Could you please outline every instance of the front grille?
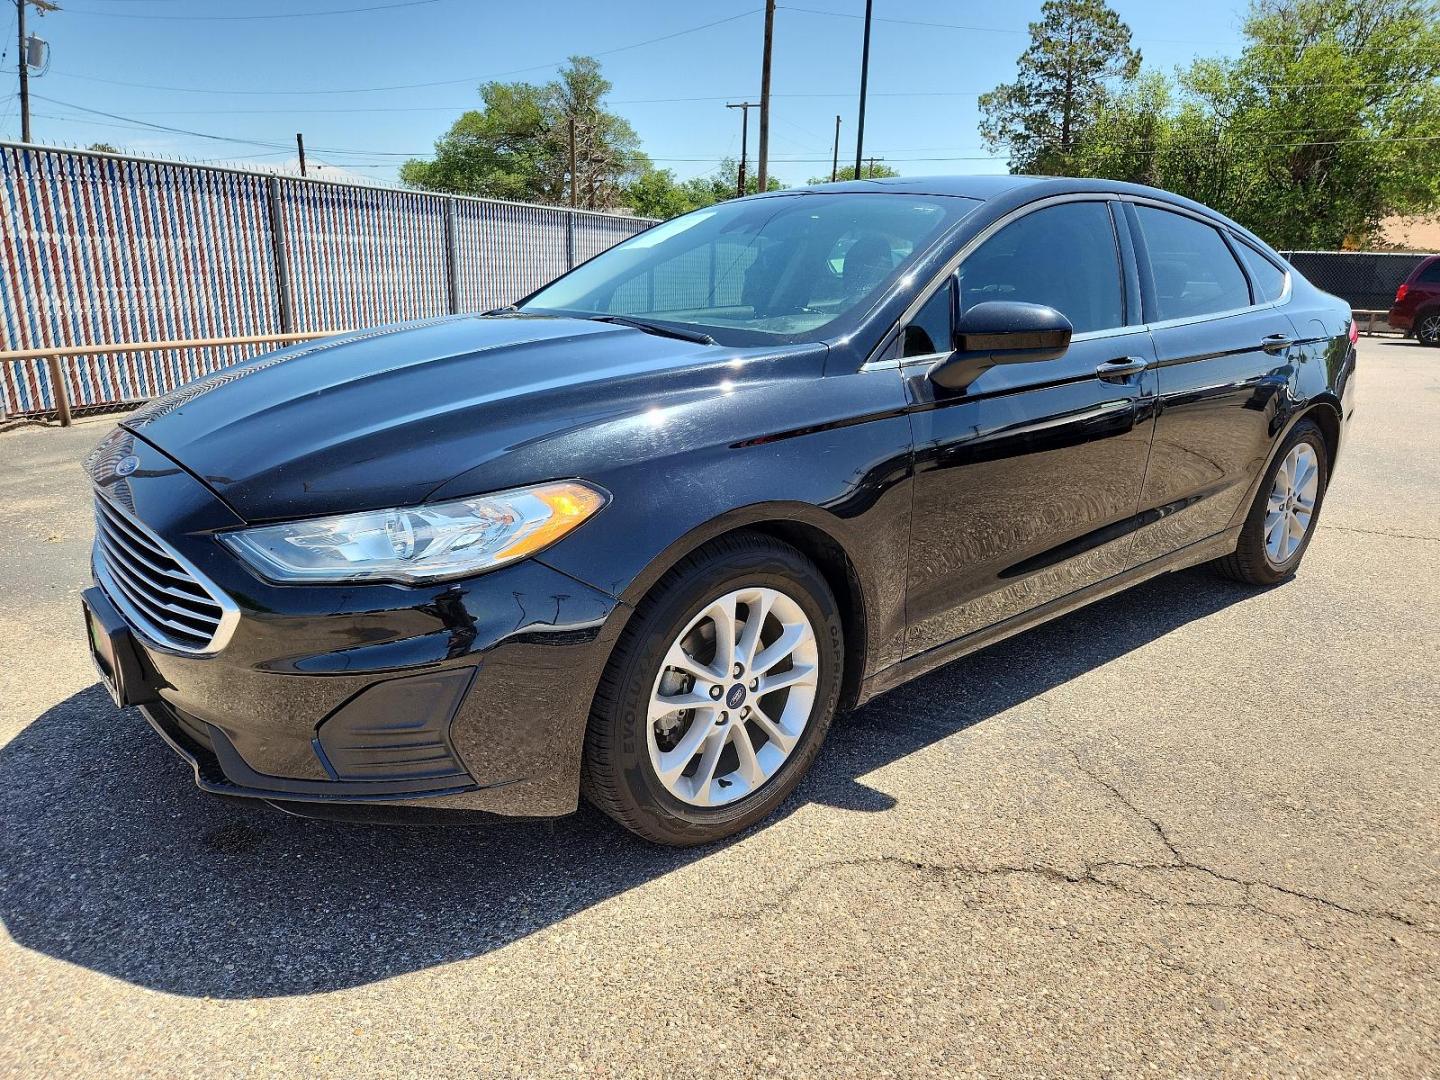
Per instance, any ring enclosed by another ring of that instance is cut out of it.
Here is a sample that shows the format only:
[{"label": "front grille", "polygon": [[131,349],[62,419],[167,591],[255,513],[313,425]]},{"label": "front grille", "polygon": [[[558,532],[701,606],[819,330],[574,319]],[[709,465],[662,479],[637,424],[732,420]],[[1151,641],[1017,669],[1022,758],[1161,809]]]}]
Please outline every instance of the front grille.
[{"label": "front grille", "polygon": [[185,653],[209,653],[224,646],[238,614],[234,604],[159,538],[105,497],[95,496],[96,518],[95,569],[101,585],[135,628],[160,645]]}]

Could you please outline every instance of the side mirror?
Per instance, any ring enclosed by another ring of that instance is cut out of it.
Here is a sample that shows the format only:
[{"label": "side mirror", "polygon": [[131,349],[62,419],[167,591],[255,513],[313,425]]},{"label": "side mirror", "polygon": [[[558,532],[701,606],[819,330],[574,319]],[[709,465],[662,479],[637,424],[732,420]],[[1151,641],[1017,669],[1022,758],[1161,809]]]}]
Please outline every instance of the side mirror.
[{"label": "side mirror", "polygon": [[989,368],[1000,364],[1029,363],[1059,358],[1068,348],[1073,330],[1072,324],[1062,313],[1048,306],[1012,301],[991,301],[977,304],[959,315],[954,321],[953,344],[954,352],[931,369],[927,377],[937,385],[951,391],[962,392]]}]

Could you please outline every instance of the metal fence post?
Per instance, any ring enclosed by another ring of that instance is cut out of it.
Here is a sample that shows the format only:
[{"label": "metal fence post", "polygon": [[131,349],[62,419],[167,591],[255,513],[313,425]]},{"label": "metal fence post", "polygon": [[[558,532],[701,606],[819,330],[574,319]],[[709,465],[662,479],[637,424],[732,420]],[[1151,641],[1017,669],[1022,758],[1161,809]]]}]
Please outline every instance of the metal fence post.
[{"label": "metal fence post", "polygon": [[63,377],[60,360],[57,356],[48,356],[46,362],[59,421],[62,427],[72,426],[72,414],[68,391]]},{"label": "metal fence post", "polygon": [[268,184],[268,204],[275,274],[278,288],[280,328],[281,332],[288,333],[294,330],[294,316],[286,247],[286,233],[281,205],[282,191],[280,177],[270,177]]},{"label": "metal fence post", "polygon": [[575,211],[566,211],[566,240],[567,270],[574,268],[576,264],[575,259],[575,238],[576,216]]},{"label": "metal fence post", "polygon": [[444,221],[446,256],[447,288],[450,314],[459,314],[459,302],[457,272],[457,256],[454,214],[455,199],[446,197],[444,203]]}]

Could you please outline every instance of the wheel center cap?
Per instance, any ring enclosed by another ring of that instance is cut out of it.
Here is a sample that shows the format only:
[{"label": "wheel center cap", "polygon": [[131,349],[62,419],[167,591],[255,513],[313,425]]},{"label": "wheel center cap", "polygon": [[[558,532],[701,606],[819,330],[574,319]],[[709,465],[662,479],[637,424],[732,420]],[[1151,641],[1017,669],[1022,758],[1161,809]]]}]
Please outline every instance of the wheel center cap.
[{"label": "wheel center cap", "polygon": [[743,684],[739,683],[734,683],[727,693],[725,699],[727,706],[732,709],[739,708],[744,702],[746,698],[746,690]]}]

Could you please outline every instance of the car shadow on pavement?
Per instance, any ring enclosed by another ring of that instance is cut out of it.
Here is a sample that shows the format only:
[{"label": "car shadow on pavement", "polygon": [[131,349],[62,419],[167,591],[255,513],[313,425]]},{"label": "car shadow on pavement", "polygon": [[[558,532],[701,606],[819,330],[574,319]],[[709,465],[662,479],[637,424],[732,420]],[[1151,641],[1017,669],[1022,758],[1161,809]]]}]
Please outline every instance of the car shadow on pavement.
[{"label": "car shadow on pavement", "polygon": [[[676,851],[653,847],[629,837],[589,807],[552,825],[532,822],[394,826],[303,821],[261,805],[205,795],[193,787],[189,773],[133,711],[117,713],[98,684],[52,707],[0,751],[0,920],[21,946],[140,985],[174,994],[228,998],[290,995],[340,989],[483,954],[714,853],[714,848]],[[814,802],[884,813],[895,801],[859,781],[868,772],[1017,705],[1186,624],[1256,594],[1200,569],[1166,576],[951,664],[838,720],[815,768],[780,813]]]}]

